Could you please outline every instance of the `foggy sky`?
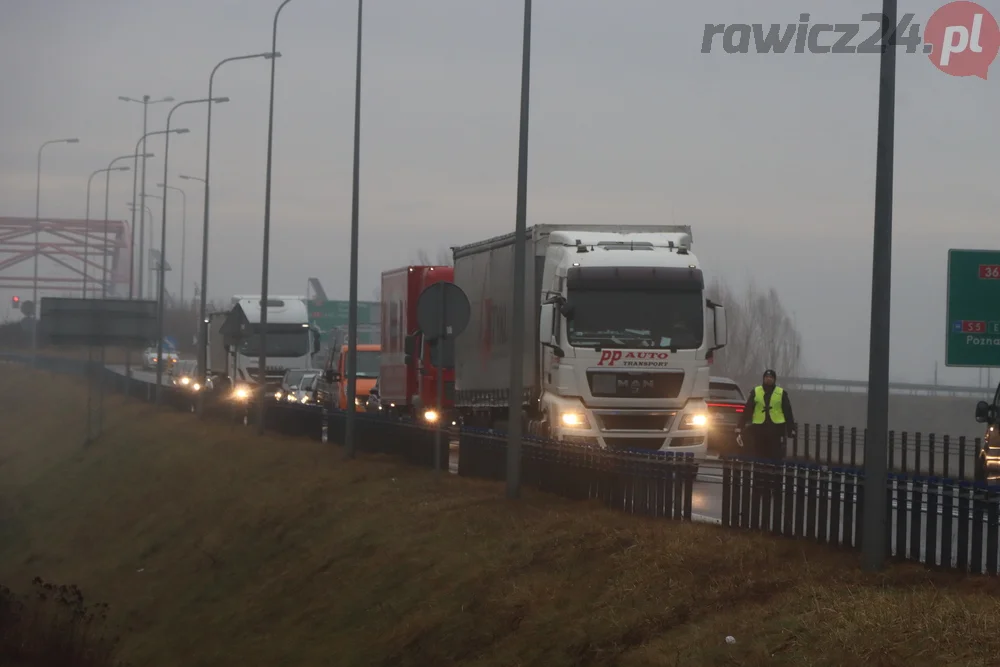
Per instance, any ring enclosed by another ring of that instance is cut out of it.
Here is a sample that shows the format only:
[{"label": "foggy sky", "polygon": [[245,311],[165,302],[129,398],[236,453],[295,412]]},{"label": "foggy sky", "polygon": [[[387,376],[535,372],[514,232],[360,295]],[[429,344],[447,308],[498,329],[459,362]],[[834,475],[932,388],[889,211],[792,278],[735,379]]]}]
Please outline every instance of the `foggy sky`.
[{"label": "foggy sky", "polygon": [[[845,23],[881,8],[881,2],[618,0],[536,0],[533,27],[528,223],[673,223],[693,225],[694,249],[708,272],[736,284],[750,279],[777,288],[804,335],[806,371],[833,377],[867,379],[878,72],[878,55],[748,54],[700,53],[704,23],[789,23],[806,10],[814,22]],[[412,262],[419,247],[431,252],[513,230],[515,209],[522,4],[516,0],[369,0],[365,7],[362,98],[360,298],[371,298],[382,271]],[[44,149],[42,216],[84,218],[87,175],[132,151],[142,129],[142,106],[118,101],[117,96],[205,98],[210,70],[222,58],[270,50],[271,24],[277,0],[5,0],[0,7],[0,118],[4,132],[0,161],[0,215],[34,216],[36,148],[45,140],[76,135],[82,144]],[[937,359],[943,383],[976,384],[977,370],[944,369],[946,249],[996,247],[996,157],[1000,152],[994,117],[1000,98],[994,80],[948,77],[919,53],[898,56],[891,374],[895,380],[931,381]],[[348,294],[356,1],[292,0],[279,22],[272,202],[271,293],[304,293],[308,276],[319,277],[332,299]],[[260,291],[269,64],[262,59],[225,64],[215,79],[215,93],[233,100],[213,110],[210,298]],[[205,107],[190,105],[176,111],[172,125],[192,130],[171,140],[169,183],[188,192],[187,295],[200,277],[202,186],[177,174],[204,176]],[[168,214],[168,289],[178,291],[181,206],[174,192]],[[111,218],[129,219],[132,174],[112,175]],[[160,193],[163,136],[150,138],[147,192]],[[900,2],[922,25],[940,3]],[[170,104],[150,105],[149,128],[162,129]],[[92,193],[103,218],[103,177]],[[160,201],[148,200],[158,226]]]}]

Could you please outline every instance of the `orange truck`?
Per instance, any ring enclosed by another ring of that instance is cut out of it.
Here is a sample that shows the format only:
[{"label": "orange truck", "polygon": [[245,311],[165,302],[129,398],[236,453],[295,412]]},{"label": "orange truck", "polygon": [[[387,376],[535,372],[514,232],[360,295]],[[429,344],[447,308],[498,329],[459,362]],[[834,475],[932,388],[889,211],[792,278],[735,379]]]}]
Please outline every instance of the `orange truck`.
[{"label": "orange truck", "polygon": [[[348,343],[344,342],[334,348],[327,360],[325,369],[317,390],[317,402],[332,409],[347,410],[348,405],[347,364]],[[355,392],[354,409],[359,412],[364,412],[367,399],[378,378],[381,360],[381,346],[377,344],[358,344],[355,380]]]}]

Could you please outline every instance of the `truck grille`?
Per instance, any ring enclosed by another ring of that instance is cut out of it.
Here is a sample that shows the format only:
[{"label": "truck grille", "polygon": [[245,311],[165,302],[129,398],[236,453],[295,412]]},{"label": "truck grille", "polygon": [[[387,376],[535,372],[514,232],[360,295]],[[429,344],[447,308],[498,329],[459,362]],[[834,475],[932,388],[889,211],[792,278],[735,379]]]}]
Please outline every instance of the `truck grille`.
[{"label": "truck grille", "polygon": [[588,383],[593,397],[656,399],[667,399],[679,397],[684,379],[684,371],[663,372],[587,371]]},{"label": "truck grille", "polygon": [[668,429],[672,414],[645,414],[611,413],[603,414],[597,411],[596,415],[602,431],[632,431],[643,430],[664,431]]},{"label": "truck grille", "polygon": [[605,438],[605,442],[610,449],[621,450],[658,450],[663,446],[665,438],[661,437],[653,438]]}]

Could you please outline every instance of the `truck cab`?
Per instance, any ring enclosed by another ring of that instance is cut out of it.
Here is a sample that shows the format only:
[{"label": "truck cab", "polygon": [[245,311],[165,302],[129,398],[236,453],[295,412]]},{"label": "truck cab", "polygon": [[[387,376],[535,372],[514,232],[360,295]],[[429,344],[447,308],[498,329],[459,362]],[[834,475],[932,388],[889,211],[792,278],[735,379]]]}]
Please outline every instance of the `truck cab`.
[{"label": "truck cab", "polygon": [[[318,402],[330,409],[347,411],[348,407],[347,362],[348,345],[344,343],[331,350],[321,379],[317,384],[316,394]],[[370,391],[375,385],[379,377],[381,346],[377,344],[357,344],[357,365],[355,377],[355,388],[354,411],[365,412]]]}]

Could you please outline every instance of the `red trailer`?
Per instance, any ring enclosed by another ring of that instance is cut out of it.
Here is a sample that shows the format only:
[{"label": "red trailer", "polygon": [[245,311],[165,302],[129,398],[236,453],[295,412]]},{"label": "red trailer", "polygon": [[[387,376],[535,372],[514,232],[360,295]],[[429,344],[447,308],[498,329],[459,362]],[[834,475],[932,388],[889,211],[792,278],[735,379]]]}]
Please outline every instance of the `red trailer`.
[{"label": "red trailer", "polygon": [[[453,268],[448,266],[408,266],[381,273],[381,341],[382,347],[379,383],[379,399],[383,409],[433,422],[454,411],[454,368],[443,372],[443,406],[437,406],[437,368],[431,364],[429,346],[418,333],[417,304],[420,293],[430,285],[437,282],[453,282]],[[407,338],[413,338],[412,349],[416,352],[407,360]]]}]

